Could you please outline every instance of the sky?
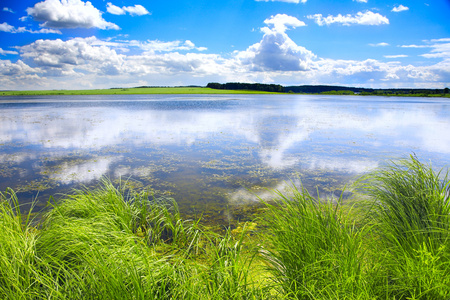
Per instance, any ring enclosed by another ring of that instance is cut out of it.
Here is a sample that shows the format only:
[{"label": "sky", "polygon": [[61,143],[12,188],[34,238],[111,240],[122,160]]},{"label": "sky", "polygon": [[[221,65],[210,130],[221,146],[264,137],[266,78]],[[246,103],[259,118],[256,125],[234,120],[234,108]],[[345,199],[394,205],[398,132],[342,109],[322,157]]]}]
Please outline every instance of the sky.
[{"label": "sky", "polygon": [[0,90],[84,89],[143,86],[168,86],[205,85],[210,82],[254,82],[287,85],[337,85],[372,88],[450,88],[450,0],[227,0],[155,1],[129,0],[45,0],[41,1],[23,0],[0,0]]}]

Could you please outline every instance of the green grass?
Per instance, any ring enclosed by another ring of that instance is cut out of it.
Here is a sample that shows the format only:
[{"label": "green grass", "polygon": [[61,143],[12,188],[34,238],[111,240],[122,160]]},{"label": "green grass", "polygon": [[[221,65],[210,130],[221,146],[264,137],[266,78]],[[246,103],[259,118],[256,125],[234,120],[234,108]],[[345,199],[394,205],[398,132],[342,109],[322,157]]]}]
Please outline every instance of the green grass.
[{"label": "green grass", "polygon": [[[48,95],[115,95],[150,94],[280,94],[280,93],[250,90],[233,90],[213,89],[205,87],[149,87],[145,88],[123,88],[101,89],[75,90],[44,90],[6,91],[0,91],[0,96],[25,96]],[[440,97],[449,98],[450,94],[371,94],[369,95],[382,96],[413,97]],[[332,91],[330,92],[324,92],[320,94],[341,95],[351,95],[355,93],[348,91]]]},{"label": "green grass", "polygon": [[166,198],[156,198],[144,192],[137,193],[129,190],[126,183],[115,186],[105,179],[96,189],[78,190],[57,202],[51,201],[51,208],[38,222],[20,211],[19,202],[12,190],[0,194],[0,298],[7,299],[450,299],[450,261],[449,178],[447,173],[434,171],[430,165],[422,164],[415,156],[410,159],[394,162],[361,178],[357,185],[357,197],[351,205],[341,199],[322,199],[312,197],[304,188],[292,186],[287,192],[275,192],[272,202],[266,202],[266,209],[261,218],[247,225],[242,223],[236,230],[227,229],[222,232],[214,232],[197,220],[182,220],[174,200]]},{"label": "green grass", "polygon": [[116,187],[105,179],[98,188],[93,190],[79,190],[57,203],[52,203],[52,208],[43,218],[38,227],[33,226],[28,218],[20,213],[17,198],[11,190],[1,194],[0,241],[0,298],[5,299],[205,299],[245,299],[260,298],[264,290],[246,280],[249,268],[249,256],[242,257],[244,234],[236,237],[228,233],[222,236],[206,230],[198,224],[198,220],[181,220],[175,202],[169,199],[155,199],[144,192],[138,194],[127,191],[124,185]]},{"label": "green grass", "polygon": [[371,208],[368,212],[368,222],[372,224],[374,235],[379,239],[376,246],[379,257],[390,283],[389,287],[398,298],[413,299],[448,299],[450,295],[450,244],[450,179],[447,172],[441,171],[435,172],[431,165],[422,164],[416,157],[411,156],[409,160],[394,162],[376,172],[362,178],[360,186],[374,201],[370,203]]},{"label": "green grass", "polygon": [[116,94],[120,95],[143,94],[275,94],[277,93],[272,93],[260,91],[240,90],[222,90],[203,87],[152,87],[150,88],[129,88],[107,89],[79,90],[45,90],[23,91],[0,91],[0,96],[12,96],[35,95],[112,95]]},{"label": "green grass", "polygon": [[269,263],[269,269],[272,274],[281,294],[290,296],[299,299],[370,299],[374,293],[373,289],[376,285],[373,281],[374,266],[368,263],[367,250],[364,246],[364,238],[367,232],[367,227],[357,228],[349,213],[344,213],[340,198],[335,204],[332,200],[321,201],[312,197],[306,190],[292,186],[290,192],[286,194],[279,193],[277,198],[273,204],[267,204],[269,209],[268,216],[270,232],[268,250],[262,252]]}]

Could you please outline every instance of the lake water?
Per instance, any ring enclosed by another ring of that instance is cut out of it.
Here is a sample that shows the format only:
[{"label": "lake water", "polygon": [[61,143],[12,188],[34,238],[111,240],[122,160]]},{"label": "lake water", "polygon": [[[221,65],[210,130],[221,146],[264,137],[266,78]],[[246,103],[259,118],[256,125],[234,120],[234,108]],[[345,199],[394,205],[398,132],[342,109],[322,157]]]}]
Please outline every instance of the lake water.
[{"label": "lake water", "polygon": [[22,203],[28,202],[37,197],[39,203],[45,204],[51,195],[70,192],[73,187],[96,185],[104,175],[117,182],[118,178],[129,179],[135,188],[150,188],[158,195],[168,195],[176,199],[185,214],[205,213],[206,217],[228,219],[227,208],[256,201],[255,194],[264,197],[269,189],[282,189],[287,181],[300,179],[307,188],[313,191],[318,190],[321,196],[339,195],[345,186],[362,174],[376,168],[390,159],[406,158],[414,152],[422,162],[430,162],[438,168],[450,165],[450,99],[440,98],[415,98],[336,96],[280,95],[109,95],[105,96],[68,96],[0,97],[0,189],[12,188],[18,191]]}]

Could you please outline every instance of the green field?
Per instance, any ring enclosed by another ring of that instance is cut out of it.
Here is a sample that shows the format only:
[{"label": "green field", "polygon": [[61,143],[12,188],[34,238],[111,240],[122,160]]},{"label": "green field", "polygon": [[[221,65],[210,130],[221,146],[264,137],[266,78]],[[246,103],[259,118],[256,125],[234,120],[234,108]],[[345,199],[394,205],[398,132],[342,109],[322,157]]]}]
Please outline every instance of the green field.
[{"label": "green field", "polygon": [[222,90],[203,87],[150,87],[148,88],[124,88],[83,90],[45,90],[23,91],[0,91],[0,96],[12,96],[35,95],[112,95],[116,94],[120,95],[139,94],[277,94],[274,93],[258,91],[242,90]]},{"label": "green field", "polygon": [[[0,96],[24,96],[47,95],[121,95],[144,94],[293,94],[289,93],[270,92],[254,90],[248,90],[214,89],[206,87],[144,87],[142,88],[120,88],[102,89],[80,90],[39,90],[17,91],[0,91]],[[328,95],[350,95],[373,96],[387,96],[420,97],[442,97],[449,98],[450,94],[432,94],[428,93],[402,94],[381,92],[356,94],[351,91],[328,91],[330,92],[314,93],[305,93],[308,94],[312,94],[319,95],[323,94]],[[304,93],[296,93],[299,94],[306,94]]]}]

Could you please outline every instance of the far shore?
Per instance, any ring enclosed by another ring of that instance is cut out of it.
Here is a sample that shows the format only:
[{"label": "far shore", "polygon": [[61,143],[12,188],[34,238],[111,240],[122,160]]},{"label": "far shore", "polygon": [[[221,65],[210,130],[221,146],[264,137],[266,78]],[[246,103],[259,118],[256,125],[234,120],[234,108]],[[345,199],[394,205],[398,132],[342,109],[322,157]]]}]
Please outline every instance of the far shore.
[{"label": "far shore", "polygon": [[0,96],[24,96],[31,95],[29,96],[40,95],[113,95],[117,94],[119,95],[142,94],[279,94],[281,93],[247,90],[225,90],[213,89],[205,87],[150,87],[146,88],[121,88],[103,89],[81,90],[43,90],[21,91],[0,91]]},{"label": "far shore", "polygon": [[188,86],[186,87],[144,87],[122,88],[98,89],[76,90],[4,90],[0,90],[0,96],[50,96],[73,95],[128,95],[151,94],[272,94],[295,95],[342,95],[351,96],[355,95],[366,96],[386,96],[409,97],[437,97],[450,98],[450,93],[430,93],[426,92],[420,93],[408,93],[392,92],[388,90],[380,92],[354,92],[350,90],[326,91],[317,93],[305,92],[270,92],[257,90],[239,89],[215,89],[207,87]]}]

